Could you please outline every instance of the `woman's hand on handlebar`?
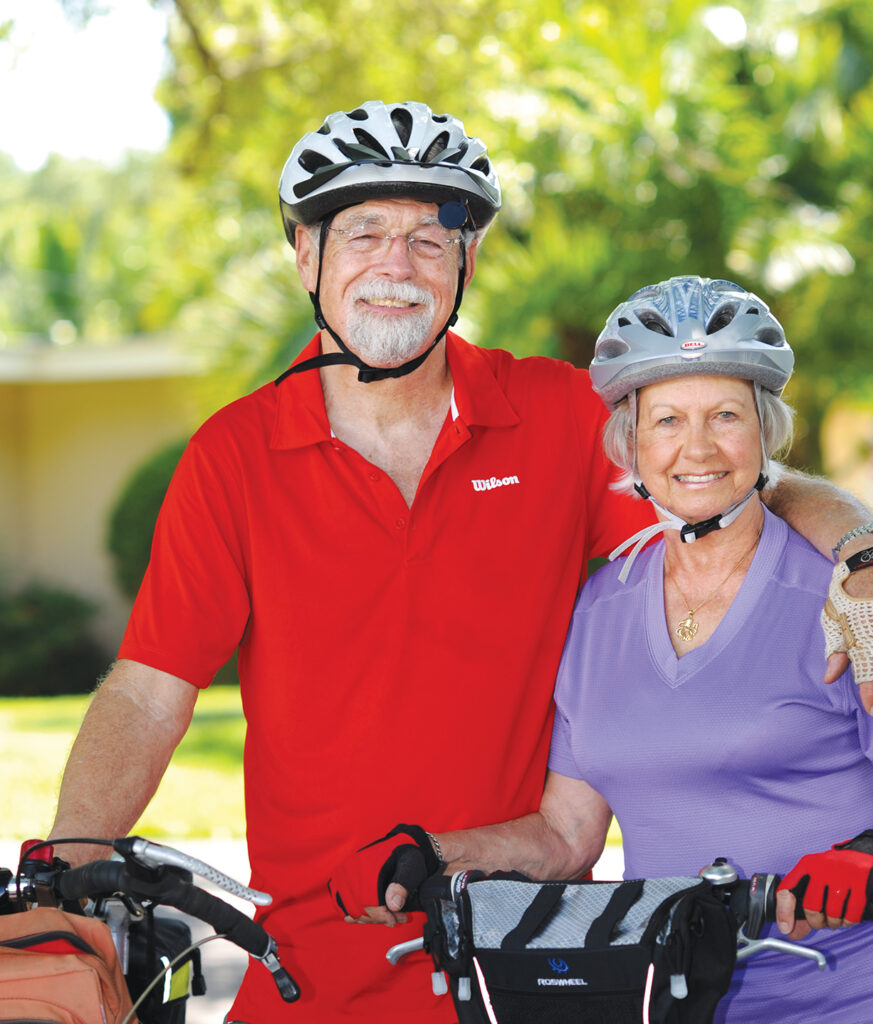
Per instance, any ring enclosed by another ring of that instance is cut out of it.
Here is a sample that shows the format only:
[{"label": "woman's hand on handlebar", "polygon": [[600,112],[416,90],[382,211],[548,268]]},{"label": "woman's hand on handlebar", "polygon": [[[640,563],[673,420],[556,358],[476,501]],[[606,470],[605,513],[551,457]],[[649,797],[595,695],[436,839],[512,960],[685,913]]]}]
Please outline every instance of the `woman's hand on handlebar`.
[{"label": "woman's hand on handlebar", "polygon": [[810,910],[806,912],[807,919],[796,920],[796,897],[788,890],[779,890],[776,895],[776,922],[779,929],[787,938],[793,941],[798,941],[806,937],[813,928],[822,928],[823,924],[810,921],[809,918],[825,920],[823,914],[813,914]]},{"label": "woman's hand on handlebar", "polygon": [[843,917],[838,918],[827,916],[823,913],[809,910],[804,910],[805,917],[799,920],[795,919],[797,902],[793,893],[787,890],[780,890],[776,895],[776,921],[780,930],[789,940],[798,941],[804,938],[814,929],[837,929],[853,925],[858,922],[848,920]]},{"label": "woman's hand on handlebar", "polygon": [[[793,939],[804,937],[811,928],[837,929],[873,918],[873,830],[868,830],[848,841],[836,844],[828,851],[805,855],[781,881],[777,895],[777,923],[781,931]],[[803,920],[794,928],[795,897],[801,899],[807,928],[803,929]]]}]

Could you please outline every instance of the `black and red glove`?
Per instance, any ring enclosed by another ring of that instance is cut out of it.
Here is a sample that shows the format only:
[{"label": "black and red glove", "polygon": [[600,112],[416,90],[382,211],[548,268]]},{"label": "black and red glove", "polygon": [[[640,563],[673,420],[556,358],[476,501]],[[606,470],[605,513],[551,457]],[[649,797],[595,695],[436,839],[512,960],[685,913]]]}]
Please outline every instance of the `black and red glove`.
[{"label": "black and red glove", "polygon": [[873,908],[873,830],[868,830],[851,840],[836,844],[828,851],[805,855],[781,881],[778,890],[791,890],[805,910],[822,913],[827,917],[856,923],[869,916]]},{"label": "black and red glove", "polygon": [[416,825],[399,824],[383,837],[361,848],[340,864],[328,882],[329,891],[344,914],[356,918],[363,915],[367,906],[385,905],[386,891],[390,883],[399,883],[409,894],[402,910],[422,910],[421,905],[417,898],[418,889],[426,879],[440,870],[441,864],[424,829]]}]

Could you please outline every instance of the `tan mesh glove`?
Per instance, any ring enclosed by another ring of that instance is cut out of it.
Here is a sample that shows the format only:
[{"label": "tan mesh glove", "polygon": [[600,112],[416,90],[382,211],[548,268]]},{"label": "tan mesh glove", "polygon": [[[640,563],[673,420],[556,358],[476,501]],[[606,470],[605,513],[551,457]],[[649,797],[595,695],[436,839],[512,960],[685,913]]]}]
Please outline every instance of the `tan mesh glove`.
[{"label": "tan mesh glove", "polygon": [[845,561],[840,561],[834,568],[825,606],[821,614],[821,621],[825,636],[827,657],[836,652],[846,652],[852,663],[856,681],[873,679],[873,600],[853,598],[844,591],[843,582],[850,574]]}]

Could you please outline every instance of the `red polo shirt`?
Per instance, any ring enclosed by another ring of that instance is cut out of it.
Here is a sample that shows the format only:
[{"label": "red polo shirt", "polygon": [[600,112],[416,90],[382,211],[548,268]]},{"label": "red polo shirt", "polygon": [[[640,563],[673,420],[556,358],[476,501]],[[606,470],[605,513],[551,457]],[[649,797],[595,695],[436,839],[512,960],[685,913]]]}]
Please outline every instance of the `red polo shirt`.
[{"label": "red polo shirt", "polygon": [[[118,656],[160,668],[203,688],[238,644],[242,697],[248,725],[245,755],[247,827],[254,886],[272,892],[275,904],[260,915],[305,994],[300,1004],[285,1008],[261,965],[252,964],[230,1018],[258,1024],[359,1021],[455,1020],[449,1001],[430,995],[429,969],[422,954],[393,969],[383,959],[387,946],[420,934],[421,922],[392,929],[344,924],[325,888],[333,867],[351,851],[404,820],[438,831],[502,820],[538,807],[549,747],[553,683],[583,566],[591,555],[603,554],[652,518],[649,508],[608,491],[611,469],[601,453],[600,432],[606,413],[583,371],[546,358],[516,359],[504,351],[475,348],[449,333],[446,348],[454,384],[454,399],[410,509],[389,477],[331,434],[317,372],[304,373],[264,387],[218,412],[194,436],[179,466],[158,521],[150,565]],[[318,353],[316,339],[299,358]]]}]

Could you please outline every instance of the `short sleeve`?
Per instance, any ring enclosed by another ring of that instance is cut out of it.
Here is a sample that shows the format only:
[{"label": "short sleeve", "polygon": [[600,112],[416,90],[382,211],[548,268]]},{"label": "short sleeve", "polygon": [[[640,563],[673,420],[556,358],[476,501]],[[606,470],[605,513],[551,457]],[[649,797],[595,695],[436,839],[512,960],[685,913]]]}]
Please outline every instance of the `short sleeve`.
[{"label": "short sleeve", "polygon": [[222,464],[194,437],[182,457],[167,492],[156,526],[149,565],[135,603],[118,655],[169,672],[199,687],[208,686],[217,670],[228,660],[243,636],[251,609],[245,580],[244,517],[243,492],[229,456]]},{"label": "short sleeve", "polygon": [[572,729],[567,717],[558,709],[555,715],[552,732],[551,745],[548,763],[549,769],[565,776],[578,779],[582,777],[572,753]]},{"label": "short sleeve", "polygon": [[654,521],[654,511],[651,505],[633,496],[618,493],[609,486],[616,481],[619,472],[603,453],[602,438],[603,428],[608,418],[606,407],[592,389],[587,371],[578,370],[574,372],[572,388],[573,419],[576,424],[580,463],[585,469],[586,504],[589,511],[589,530],[588,547],[591,557],[598,556],[605,557],[623,541]]}]

